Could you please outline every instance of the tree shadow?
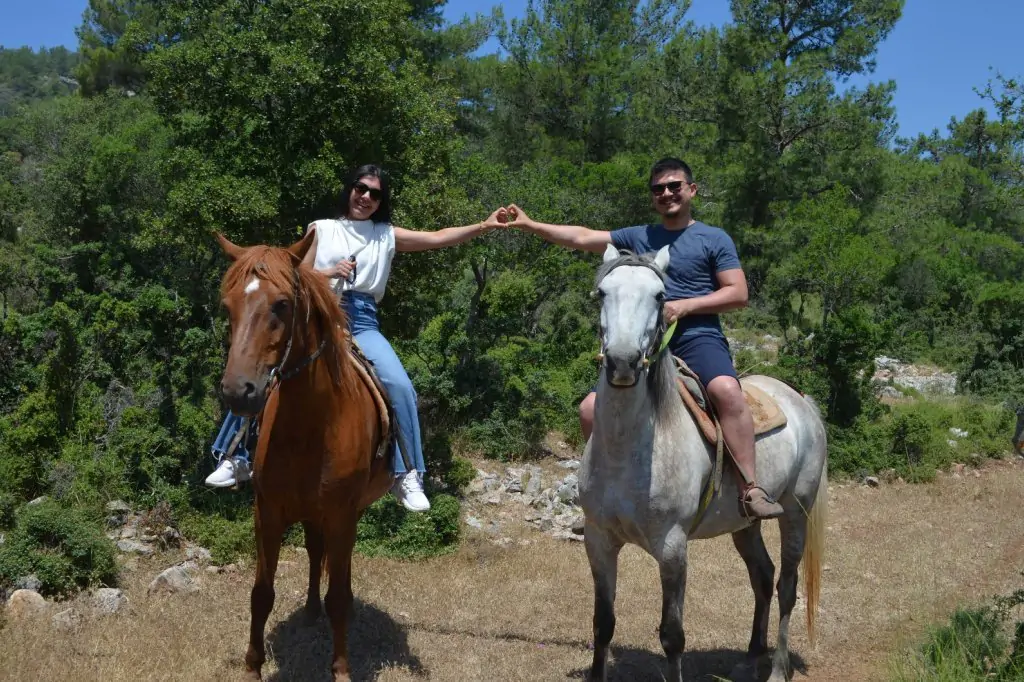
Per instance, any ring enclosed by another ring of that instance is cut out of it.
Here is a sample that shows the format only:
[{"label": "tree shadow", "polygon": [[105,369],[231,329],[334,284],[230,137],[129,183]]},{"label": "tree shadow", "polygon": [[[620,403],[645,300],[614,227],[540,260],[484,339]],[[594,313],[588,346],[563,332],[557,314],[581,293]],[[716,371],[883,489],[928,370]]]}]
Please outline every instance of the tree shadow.
[{"label": "tree shadow", "polygon": [[[372,605],[355,598],[349,620],[348,641],[349,662],[353,680],[376,680],[383,669],[389,667],[405,668],[418,676],[426,676],[427,672],[422,663],[409,649],[407,631],[386,613]],[[307,624],[304,608],[299,607],[285,620],[278,623],[266,640],[268,659],[272,656],[279,670],[265,678],[270,682],[332,682],[331,672],[333,645],[329,619],[323,613],[314,624]]]},{"label": "tree shadow", "polygon": [[[612,644],[608,667],[608,682],[665,682],[667,670],[666,658],[662,653],[629,647],[617,647]],[[702,682],[716,682],[720,680],[729,680],[731,671],[747,657],[745,651],[731,649],[687,650],[683,655],[684,679]],[[749,676],[736,682],[750,682],[767,679],[771,672],[771,652],[759,658],[756,676]],[[807,670],[805,661],[797,654],[790,651],[790,665],[793,670],[806,674]],[[589,672],[589,665],[585,668],[573,671],[567,676],[571,679],[586,679]]]}]

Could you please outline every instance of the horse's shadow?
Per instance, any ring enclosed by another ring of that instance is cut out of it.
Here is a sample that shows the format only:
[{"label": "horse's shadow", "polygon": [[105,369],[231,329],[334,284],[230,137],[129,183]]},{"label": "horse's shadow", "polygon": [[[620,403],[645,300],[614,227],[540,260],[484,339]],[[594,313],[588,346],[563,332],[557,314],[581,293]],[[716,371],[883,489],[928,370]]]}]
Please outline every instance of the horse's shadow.
[{"label": "horse's shadow", "polygon": [[[663,653],[629,647],[618,647],[612,644],[607,677],[608,682],[663,682],[666,678],[666,660]],[[705,682],[715,682],[719,680],[730,680],[730,674],[737,665],[743,662],[746,656],[744,651],[732,649],[685,651],[683,655],[684,679]],[[737,682],[750,682],[768,679],[771,671],[771,653],[760,658],[756,674],[751,670],[746,677],[738,679]],[[797,654],[790,651],[790,664],[793,669],[806,675],[807,669],[804,660]],[[589,665],[585,668],[573,671],[568,675],[569,679],[586,679],[589,672]]]},{"label": "horse's shadow", "polygon": [[[410,651],[406,629],[392,619],[389,615],[370,604],[355,599],[349,620],[348,639],[349,662],[353,680],[376,680],[384,668],[395,666],[407,669],[417,675],[427,675],[421,661]],[[330,682],[333,647],[329,619],[323,614],[312,624],[307,624],[305,612],[301,606],[285,620],[279,622],[268,636],[266,642],[268,657],[272,656],[279,670],[267,677],[268,682]]]}]

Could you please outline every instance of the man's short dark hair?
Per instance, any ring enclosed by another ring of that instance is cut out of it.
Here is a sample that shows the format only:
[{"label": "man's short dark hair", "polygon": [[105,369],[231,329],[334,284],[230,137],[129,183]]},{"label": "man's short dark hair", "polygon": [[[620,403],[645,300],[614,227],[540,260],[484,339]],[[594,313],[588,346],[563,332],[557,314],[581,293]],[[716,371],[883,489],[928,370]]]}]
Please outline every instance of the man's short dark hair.
[{"label": "man's short dark hair", "polygon": [[688,183],[692,184],[694,182],[692,172],[689,166],[683,160],[673,157],[666,157],[657,161],[652,167],[650,175],[649,182],[653,182],[657,176],[667,171],[682,171]]}]

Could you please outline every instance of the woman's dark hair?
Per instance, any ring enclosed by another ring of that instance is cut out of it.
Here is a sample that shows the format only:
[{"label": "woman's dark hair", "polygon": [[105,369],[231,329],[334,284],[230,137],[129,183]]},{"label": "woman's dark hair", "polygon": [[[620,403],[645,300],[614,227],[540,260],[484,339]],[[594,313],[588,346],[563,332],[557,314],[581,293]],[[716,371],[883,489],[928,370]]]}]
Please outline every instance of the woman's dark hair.
[{"label": "woman's dark hair", "polygon": [[382,223],[391,223],[391,210],[390,181],[385,171],[380,167],[374,164],[366,164],[354,170],[350,175],[344,187],[341,195],[340,208],[341,217],[347,217],[349,212],[349,204],[352,190],[354,186],[362,177],[367,176],[377,177],[380,182],[380,187],[382,194],[381,200],[377,209],[370,217],[372,221]]}]

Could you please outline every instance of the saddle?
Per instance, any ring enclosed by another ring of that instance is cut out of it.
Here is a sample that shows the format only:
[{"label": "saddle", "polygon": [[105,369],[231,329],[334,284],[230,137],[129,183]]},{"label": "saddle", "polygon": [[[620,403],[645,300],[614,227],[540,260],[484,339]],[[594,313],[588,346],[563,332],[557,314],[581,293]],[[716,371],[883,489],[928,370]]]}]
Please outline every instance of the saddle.
[{"label": "saddle", "polygon": [[[706,440],[713,445],[717,445],[719,430],[717,417],[714,413],[709,397],[703,385],[695,373],[679,358],[673,356],[677,369],[676,381],[680,396],[693,416]],[[740,382],[744,397],[753,417],[755,437],[785,425],[788,419],[772,397],[756,386],[746,383],[741,378]]]}]

